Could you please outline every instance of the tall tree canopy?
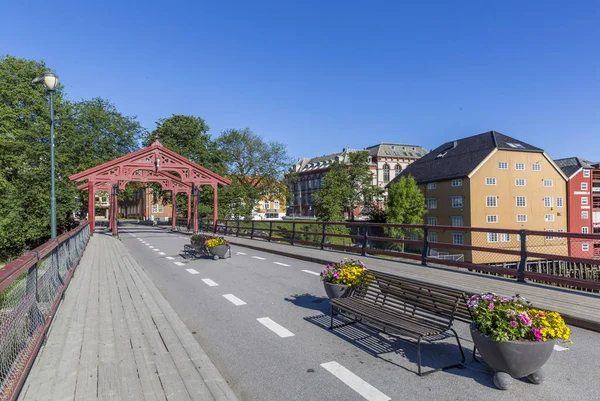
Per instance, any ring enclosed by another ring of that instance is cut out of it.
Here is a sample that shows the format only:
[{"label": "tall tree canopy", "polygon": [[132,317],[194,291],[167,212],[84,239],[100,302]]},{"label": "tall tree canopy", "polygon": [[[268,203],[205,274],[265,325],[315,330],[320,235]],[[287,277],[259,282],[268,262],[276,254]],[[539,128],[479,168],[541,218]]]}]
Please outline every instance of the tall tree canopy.
[{"label": "tall tree canopy", "polygon": [[[387,218],[387,223],[398,224],[423,224],[423,219],[426,212],[425,199],[423,194],[416,184],[414,177],[410,177],[402,176],[398,181],[391,184],[388,190],[388,197],[386,202]],[[386,235],[394,237],[405,238],[410,232],[420,234],[422,230],[416,229],[394,228],[385,228]]]}]

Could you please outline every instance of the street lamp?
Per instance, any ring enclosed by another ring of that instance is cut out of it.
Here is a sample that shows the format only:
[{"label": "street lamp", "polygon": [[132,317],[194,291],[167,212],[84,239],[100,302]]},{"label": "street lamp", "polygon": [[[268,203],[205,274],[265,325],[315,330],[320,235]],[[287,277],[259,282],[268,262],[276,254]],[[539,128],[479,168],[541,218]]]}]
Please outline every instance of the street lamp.
[{"label": "street lamp", "polygon": [[53,101],[54,93],[58,84],[58,76],[52,73],[46,73],[48,74],[41,75],[32,80],[32,84],[42,83],[45,87],[49,94],[50,112],[50,146],[51,168],[51,238],[57,238],[56,215],[56,204],[55,181],[55,168],[54,145],[54,112]]}]

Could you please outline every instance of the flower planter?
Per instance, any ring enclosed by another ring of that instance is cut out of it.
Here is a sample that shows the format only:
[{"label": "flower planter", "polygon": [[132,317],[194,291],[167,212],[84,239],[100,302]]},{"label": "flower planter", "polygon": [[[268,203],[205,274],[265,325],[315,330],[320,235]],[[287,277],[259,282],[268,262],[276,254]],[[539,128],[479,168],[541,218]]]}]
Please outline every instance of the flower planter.
[{"label": "flower planter", "polygon": [[351,292],[351,288],[345,285],[333,284],[334,283],[323,282],[326,293],[329,299],[338,298],[343,298],[348,296]]},{"label": "flower planter", "polygon": [[224,259],[229,250],[229,246],[227,245],[218,245],[208,249],[212,256],[213,255],[214,260],[218,260],[220,258]]},{"label": "flower planter", "polygon": [[542,382],[544,377],[541,368],[548,360],[552,354],[554,345],[554,341],[550,340],[544,342],[532,341],[514,341],[496,342],[491,338],[479,332],[475,327],[475,325],[471,325],[471,333],[474,344],[485,361],[495,371],[494,378],[494,383],[499,389],[506,390],[510,385],[513,378],[518,378],[527,377],[533,383],[538,384]]}]

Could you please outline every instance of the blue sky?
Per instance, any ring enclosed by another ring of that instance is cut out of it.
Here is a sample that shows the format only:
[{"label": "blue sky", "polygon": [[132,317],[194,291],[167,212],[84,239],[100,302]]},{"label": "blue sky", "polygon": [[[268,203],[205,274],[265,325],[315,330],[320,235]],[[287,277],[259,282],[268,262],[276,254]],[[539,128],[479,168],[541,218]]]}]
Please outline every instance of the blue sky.
[{"label": "blue sky", "polygon": [[555,159],[575,155],[600,162],[600,2],[508,1],[435,2],[273,1],[210,1],[103,1],[99,2],[15,0],[3,3],[0,30],[0,53],[46,61],[58,74],[71,100],[106,97],[124,114],[137,116],[144,127],[154,129],[156,120],[174,113],[199,115],[209,123],[213,136],[228,128],[249,127],[267,139],[285,142],[292,157],[309,157],[340,151],[344,147],[361,148],[381,142],[411,143],[434,148],[444,142],[493,129],[543,148]]}]

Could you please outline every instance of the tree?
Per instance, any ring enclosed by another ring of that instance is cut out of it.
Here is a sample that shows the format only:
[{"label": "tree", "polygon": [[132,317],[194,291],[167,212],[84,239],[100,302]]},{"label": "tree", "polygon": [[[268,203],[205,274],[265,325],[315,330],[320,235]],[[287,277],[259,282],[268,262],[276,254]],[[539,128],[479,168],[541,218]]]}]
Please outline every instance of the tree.
[{"label": "tree", "polygon": [[267,142],[259,135],[253,132],[248,128],[243,129],[227,129],[215,140],[226,164],[228,175],[232,181],[232,185],[222,190],[222,206],[225,213],[229,210],[231,215],[249,217],[259,201],[264,198],[268,200],[284,199],[287,191],[282,182],[285,174],[292,162],[287,153],[285,145],[278,142]]},{"label": "tree", "polygon": [[[398,224],[423,224],[423,218],[427,210],[425,206],[425,199],[423,194],[418,187],[413,176],[402,176],[398,181],[391,184],[388,190],[388,197],[386,202],[387,216],[387,223]],[[387,236],[392,237],[405,238],[407,234],[414,233],[416,234],[423,233],[418,229],[396,228],[386,227],[385,232]]]}]

